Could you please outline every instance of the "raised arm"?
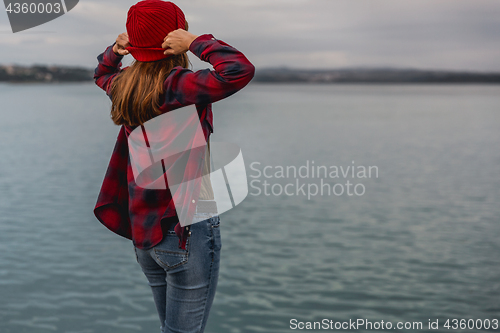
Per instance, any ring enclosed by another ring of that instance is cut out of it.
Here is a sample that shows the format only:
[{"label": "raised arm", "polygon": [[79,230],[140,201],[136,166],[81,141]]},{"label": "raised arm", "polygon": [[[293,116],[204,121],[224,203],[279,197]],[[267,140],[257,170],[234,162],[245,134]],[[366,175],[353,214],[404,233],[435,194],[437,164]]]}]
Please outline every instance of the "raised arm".
[{"label": "raised arm", "polygon": [[111,84],[114,78],[121,70],[121,61],[124,55],[130,54],[126,48],[130,45],[128,35],[126,32],[118,36],[115,43],[107,48],[104,52],[97,57],[99,63],[95,70],[94,77],[95,83],[104,90],[105,90],[110,98],[110,94]]},{"label": "raised arm", "polygon": [[199,36],[190,43],[189,48],[190,51],[203,61],[209,62],[213,66],[214,70],[206,69],[194,72],[179,66],[175,67],[164,83],[165,91],[167,95],[166,102],[176,99],[181,105],[200,104],[207,104],[215,102],[233,94],[247,85],[253,77],[255,72],[255,68],[251,62],[238,50],[224,42],[215,38],[212,34],[205,34]]},{"label": "raised arm", "polygon": [[106,92],[109,97],[111,86],[112,81],[117,74],[122,70],[121,67],[122,63],[121,63],[123,56],[115,54],[113,47],[115,44],[109,46],[106,50],[97,57],[98,63],[94,73],[94,79],[96,84]]},{"label": "raised arm", "polygon": [[[241,52],[224,42],[215,38],[212,34],[205,34],[188,41],[184,46],[180,46],[179,51],[190,51],[203,61],[209,62],[215,70],[205,69],[194,72],[180,66],[175,67],[165,81],[164,86],[166,95],[165,103],[176,101],[182,105],[201,104],[207,104],[215,102],[233,94],[248,84],[254,76],[255,68]],[[124,48],[128,43],[128,39],[122,34],[117,38],[117,42],[110,46],[97,57],[99,63],[95,70],[94,77],[95,83],[100,87],[110,96],[111,84],[116,75],[122,71],[121,62],[124,54],[128,53]],[[168,36],[179,37],[179,42],[188,35],[196,36],[184,31],[172,31]],[[166,52],[174,54],[175,46],[173,41],[171,50],[167,48]],[[119,38],[123,35],[123,41]]]}]

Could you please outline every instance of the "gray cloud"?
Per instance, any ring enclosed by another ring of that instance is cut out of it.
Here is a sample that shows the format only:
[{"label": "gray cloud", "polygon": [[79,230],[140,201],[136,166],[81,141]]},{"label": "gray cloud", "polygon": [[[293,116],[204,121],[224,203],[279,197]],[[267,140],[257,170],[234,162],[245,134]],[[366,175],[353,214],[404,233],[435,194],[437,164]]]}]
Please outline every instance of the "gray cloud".
[{"label": "gray cloud", "polygon": [[[309,68],[330,68],[363,66],[404,67],[438,69],[500,71],[500,42],[498,35],[500,28],[500,2],[493,0],[422,0],[418,1],[400,0],[317,0],[184,0],[175,2],[185,11],[192,32],[196,34],[210,33],[243,51],[257,67],[282,66]],[[5,11],[0,14],[0,63],[16,63],[27,64],[38,63],[95,66],[96,56],[108,45],[112,44],[117,35],[125,30],[126,15],[128,8],[138,1],[120,0],[81,0],[78,6],[66,15],[39,27],[12,35]],[[198,61],[191,55],[195,68],[207,67],[204,63]]]}]

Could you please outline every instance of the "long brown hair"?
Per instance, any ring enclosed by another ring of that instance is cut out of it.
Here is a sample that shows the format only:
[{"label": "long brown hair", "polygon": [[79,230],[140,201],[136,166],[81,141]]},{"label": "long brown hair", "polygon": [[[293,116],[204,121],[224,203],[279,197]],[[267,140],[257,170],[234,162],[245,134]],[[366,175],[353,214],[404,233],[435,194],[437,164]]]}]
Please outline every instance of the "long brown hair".
[{"label": "long brown hair", "polygon": [[[164,81],[174,67],[179,66],[187,69],[190,62],[186,53],[175,55],[158,61],[148,62],[143,62],[135,60],[128,68],[115,77],[112,83],[111,90],[112,99],[111,118],[116,125],[126,125],[133,126],[140,125],[160,114],[160,97],[164,92]],[[186,20],[185,30],[188,31],[188,24]]]}]

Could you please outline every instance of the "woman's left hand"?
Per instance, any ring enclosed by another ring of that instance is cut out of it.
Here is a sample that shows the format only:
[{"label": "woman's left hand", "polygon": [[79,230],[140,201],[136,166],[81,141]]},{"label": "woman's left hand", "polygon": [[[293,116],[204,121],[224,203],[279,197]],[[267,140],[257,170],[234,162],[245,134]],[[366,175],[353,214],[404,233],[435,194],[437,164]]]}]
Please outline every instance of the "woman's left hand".
[{"label": "woman's left hand", "polygon": [[129,42],[128,34],[126,32],[121,34],[117,37],[115,45],[113,46],[113,50],[115,54],[123,56],[129,54],[129,51],[125,48],[131,46]]}]

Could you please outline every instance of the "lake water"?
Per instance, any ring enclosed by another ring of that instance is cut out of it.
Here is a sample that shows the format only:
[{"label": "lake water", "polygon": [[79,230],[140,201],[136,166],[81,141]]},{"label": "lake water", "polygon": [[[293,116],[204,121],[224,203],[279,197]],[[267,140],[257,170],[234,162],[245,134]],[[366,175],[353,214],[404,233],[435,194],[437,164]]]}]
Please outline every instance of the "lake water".
[{"label": "lake water", "polygon": [[[206,332],[218,333],[261,332],[292,332],[290,321],[312,322],[327,319],[336,322],[364,319],[374,322],[423,322],[422,332],[428,331],[428,321],[439,321],[439,332],[456,331],[443,328],[446,319],[500,319],[500,86],[376,85],[251,85],[235,95],[214,104],[215,131],[212,140],[235,142],[241,147],[252,186],[246,201],[221,216],[222,250],[220,279]],[[0,185],[0,333],[36,332],[97,333],[158,332],[160,325],[146,278],[136,261],[131,242],[108,231],[93,215],[93,209],[119,128],[109,120],[110,102],[102,91],[92,84],[0,85],[1,116],[0,129],[1,164]],[[371,178],[300,177],[278,178],[280,168],[298,169],[306,164],[328,168],[373,167]],[[348,180],[357,187],[358,195],[338,194]],[[303,184],[310,193],[323,183],[324,193],[308,196],[296,188]],[[337,183],[336,194],[326,192]],[[269,184],[265,196],[264,180]]]}]

